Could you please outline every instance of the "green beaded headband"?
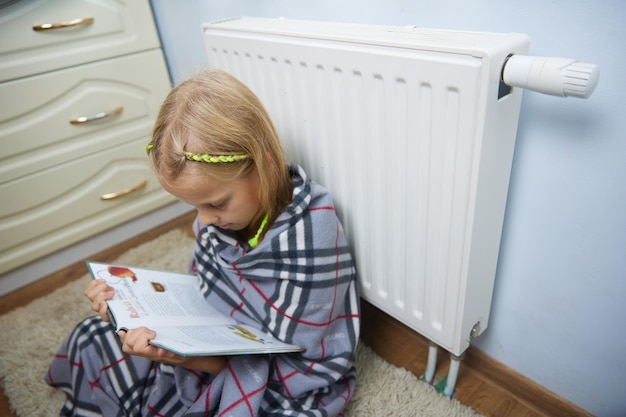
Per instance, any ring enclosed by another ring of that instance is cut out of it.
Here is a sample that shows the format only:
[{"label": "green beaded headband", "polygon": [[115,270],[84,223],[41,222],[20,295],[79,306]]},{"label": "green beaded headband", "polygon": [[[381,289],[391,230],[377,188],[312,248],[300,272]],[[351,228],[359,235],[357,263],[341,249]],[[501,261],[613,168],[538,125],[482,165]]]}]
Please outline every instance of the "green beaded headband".
[{"label": "green beaded headband", "polygon": [[219,155],[203,154],[195,154],[191,152],[184,152],[187,160],[210,163],[227,163],[236,162],[248,158],[248,155],[244,154]]},{"label": "green beaded headband", "polygon": [[[248,158],[248,155],[244,154],[221,154],[216,155],[208,154],[195,154],[191,152],[185,152],[185,156],[187,160],[210,163],[230,163],[239,161]],[[149,153],[153,149],[154,145],[150,143],[146,145],[146,152]]]}]

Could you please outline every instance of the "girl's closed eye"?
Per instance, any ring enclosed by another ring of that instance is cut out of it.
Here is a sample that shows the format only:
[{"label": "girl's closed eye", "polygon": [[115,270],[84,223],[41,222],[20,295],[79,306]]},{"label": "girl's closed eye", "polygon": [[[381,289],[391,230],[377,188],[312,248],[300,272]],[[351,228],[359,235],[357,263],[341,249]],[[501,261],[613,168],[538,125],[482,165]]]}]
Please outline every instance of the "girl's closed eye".
[{"label": "girl's closed eye", "polygon": [[227,206],[228,200],[218,202],[209,204],[210,207],[214,209],[223,209]]}]

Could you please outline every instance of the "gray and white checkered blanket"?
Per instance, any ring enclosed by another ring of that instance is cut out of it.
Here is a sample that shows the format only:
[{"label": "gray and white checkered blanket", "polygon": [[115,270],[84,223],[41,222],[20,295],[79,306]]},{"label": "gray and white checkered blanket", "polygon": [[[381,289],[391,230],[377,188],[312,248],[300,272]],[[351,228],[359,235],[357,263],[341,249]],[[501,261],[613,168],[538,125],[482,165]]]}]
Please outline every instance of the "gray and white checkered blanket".
[{"label": "gray and white checkered blanket", "polygon": [[305,347],[306,352],[291,354],[230,356],[228,367],[216,376],[173,366],[158,364],[124,354],[111,327],[96,317],[85,320],[65,340],[50,368],[46,381],[68,394],[62,415],[153,416],[339,416],[351,396],[355,383],[354,353],[359,335],[360,315],[355,270],[347,240],[337,216],[330,196],[324,188],[308,179],[301,167],[291,166],[294,185],[293,200],[269,229],[258,247],[252,249],[241,243],[230,233],[215,227],[196,224],[197,241],[192,267],[199,278],[202,292],[212,305],[240,322],[254,326],[284,341]]}]

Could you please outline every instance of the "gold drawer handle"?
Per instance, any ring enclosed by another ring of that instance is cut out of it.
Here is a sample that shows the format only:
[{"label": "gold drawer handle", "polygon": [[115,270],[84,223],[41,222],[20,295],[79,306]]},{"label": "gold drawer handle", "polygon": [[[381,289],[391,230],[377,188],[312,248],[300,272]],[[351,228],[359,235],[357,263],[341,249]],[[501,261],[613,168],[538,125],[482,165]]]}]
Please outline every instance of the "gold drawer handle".
[{"label": "gold drawer handle", "polygon": [[100,200],[106,201],[115,199],[120,198],[127,195],[132,193],[138,191],[143,188],[147,185],[147,181],[148,180],[144,179],[137,184],[125,190],[119,192],[115,192],[101,195]]},{"label": "gold drawer handle", "polygon": [[35,31],[44,31],[60,29],[73,27],[80,26],[85,26],[93,24],[95,18],[91,17],[81,18],[59,23],[48,23],[36,25],[31,28]]},{"label": "gold drawer handle", "polygon": [[119,115],[123,110],[123,106],[119,105],[109,112],[101,112],[88,116],[81,116],[70,120],[70,124],[74,125],[78,125],[92,122]]}]

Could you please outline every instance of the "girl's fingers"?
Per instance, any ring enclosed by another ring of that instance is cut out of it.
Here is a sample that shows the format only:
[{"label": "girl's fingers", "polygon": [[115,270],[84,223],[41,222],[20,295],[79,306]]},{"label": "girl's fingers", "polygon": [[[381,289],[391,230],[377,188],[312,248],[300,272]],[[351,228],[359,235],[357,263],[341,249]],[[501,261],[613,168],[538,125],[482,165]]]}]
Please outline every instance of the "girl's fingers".
[{"label": "girl's fingers", "polygon": [[94,296],[99,293],[103,291],[103,288],[109,287],[108,286],[104,280],[94,280],[89,283],[84,292],[84,293],[89,299],[93,299]]},{"label": "girl's fingers", "polygon": [[104,311],[105,313],[107,308],[107,304],[106,302],[108,298],[106,293],[98,293],[91,301],[91,307],[93,311],[100,313]]},{"label": "girl's fingers", "polygon": [[108,322],[110,321],[108,314],[108,304],[104,301],[100,303],[100,307],[98,311],[97,311],[102,319],[103,321]]},{"label": "girl's fingers", "polygon": [[145,327],[140,327],[140,328],[129,330],[125,335],[123,339],[124,349],[125,352],[139,355],[154,354],[157,349],[149,344],[149,340],[153,339],[157,334]]},{"label": "girl's fingers", "polygon": [[91,301],[99,294],[104,292],[108,293],[112,296],[114,293],[114,289],[110,286],[103,280],[95,280],[90,282],[90,283],[85,290],[84,293]]},{"label": "girl's fingers", "polygon": [[112,298],[115,293],[114,289],[107,284],[104,280],[95,280],[90,282],[84,292],[84,293],[91,302],[91,309],[96,312],[98,312],[105,321],[108,321],[107,310],[107,305],[106,301]]},{"label": "girl's fingers", "polygon": [[127,331],[122,331],[118,333],[123,344],[122,349],[126,353],[143,357],[150,360],[173,364],[180,362],[183,358],[173,353],[160,348],[155,347],[149,344],[149,341],[156,337],[156,333],[153,331],[145,327],[138,328]]}]

